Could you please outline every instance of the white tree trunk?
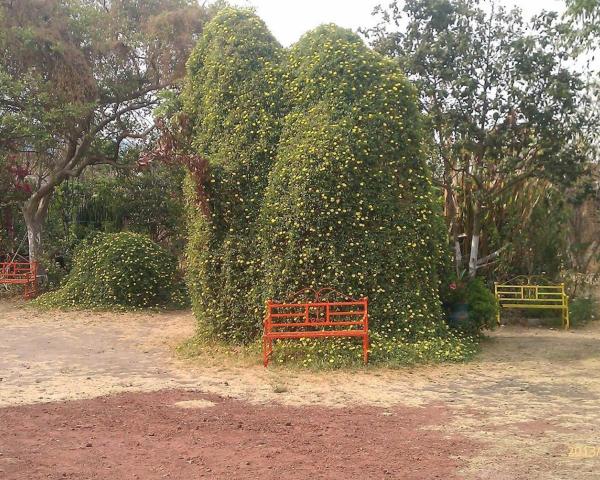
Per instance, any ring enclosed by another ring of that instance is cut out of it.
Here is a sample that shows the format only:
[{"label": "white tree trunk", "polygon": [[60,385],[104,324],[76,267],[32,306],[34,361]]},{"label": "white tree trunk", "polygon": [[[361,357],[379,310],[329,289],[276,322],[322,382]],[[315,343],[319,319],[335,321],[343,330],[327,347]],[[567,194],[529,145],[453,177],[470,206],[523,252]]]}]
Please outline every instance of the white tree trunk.
[{"label": "white tree trunk", "polygon": [[457,276],[459,276],[461,272],[463,259],[462,261],[462,253],[460,244],[460,240],[456,237],[454,241],[455,257],[455,268]]},{"label": "white tree trunk", "polygon": [[39,261],[42,253],[42,221],[34,215],[33,216],[25,214],[24,216],[27,228],[27,232],[29,249],[29,257],[30,261]]},{"label": "white tree trunk", "polygon": [[27,229],[29,252],[29,257],[30,261],[40,261],[43,252],[42,243],[42,235],[44,223],[45,223],[49,204],[53,191],[49,189],[43,197],[32,196],[24,205],[22,210]]},{"label": "white tree trunk", "polygon": [[473,228],[471,242],[471,246],[469,260],[469,275],[472,279],[475,277],[477,272],[478,262],[479,245],[481,229],[480,214],[480,210],[479,206],[476,201],[473,210]]},{"label": "white tree trunk", "polygon": [[469,275],[472,279],[476,276],[477,268],[478,254],[480,233],[478,231],[472,235],[470,256],[469,263]]}]

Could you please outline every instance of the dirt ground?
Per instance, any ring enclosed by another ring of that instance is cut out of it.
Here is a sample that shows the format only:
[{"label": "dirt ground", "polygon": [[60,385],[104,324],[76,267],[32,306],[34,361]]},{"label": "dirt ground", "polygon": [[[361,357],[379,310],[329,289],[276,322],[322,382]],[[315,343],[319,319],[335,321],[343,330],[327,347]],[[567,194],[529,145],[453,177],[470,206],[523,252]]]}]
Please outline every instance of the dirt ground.
[{"label": "dirt ground", "polygon": [[382,369],[316,373],[261,366],[257,357],[255,364],[212,361],[201,362],[177,359],[172,348],[193,333],[194,323],[190,313],[141,314],[38,312],[18,302],[0,302],[0,479],[91,479],[278,478],[511,479],[600,479],[600,323],[569,332],[537,328],[505,327],[493,333],[474,363],[390,370]]}]

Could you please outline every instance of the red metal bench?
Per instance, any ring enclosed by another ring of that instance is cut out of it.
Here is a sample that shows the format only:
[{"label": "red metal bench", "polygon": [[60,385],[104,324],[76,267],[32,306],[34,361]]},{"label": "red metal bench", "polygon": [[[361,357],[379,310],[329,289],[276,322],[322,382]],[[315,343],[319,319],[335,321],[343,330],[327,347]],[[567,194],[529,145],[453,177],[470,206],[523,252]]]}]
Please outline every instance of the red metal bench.
[{"label": "red metal bench", "polygon": [[[317,338],[332,337],[362,337],[363,362],[368,363],[368,350],[369,346],[368,331],[368,298],[355,300],[330,288],[325,288],[317,291],[309,289],[305,289],[292,295],[291,299],[286,302],[279,302],[271,300],[267,301],[267,312],[264,322],[263,347],[263,366],[268,367],[269,358],[273,352],[273,342],[277,339]],[[301,296],[306,298],[306,294],[314,294],[313,300],[299,302],[293,300]],[[343,301],[327,301],[330,296],[342,297]]]},{"label": "red metal bench", "polygon": [[37,262],[0,262],[0,284],[24,285],[23,296],[26,300],[32,298],[37,294]]}]

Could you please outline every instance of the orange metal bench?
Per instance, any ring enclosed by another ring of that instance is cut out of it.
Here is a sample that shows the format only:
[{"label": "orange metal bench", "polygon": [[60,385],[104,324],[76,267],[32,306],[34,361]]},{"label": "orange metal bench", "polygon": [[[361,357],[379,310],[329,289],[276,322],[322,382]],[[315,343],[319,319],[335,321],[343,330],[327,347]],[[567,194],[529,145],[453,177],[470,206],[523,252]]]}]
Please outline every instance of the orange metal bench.
[{"label": "orange metal bench", "polygon": [[37,294],[37,262],[0,262],[0,284],[9,284],[24,285],[23,296],[26,300],[32,298]]},{"label": "orange metal bench", "polygon": [[[330,288],[325,288],[317,291],[306,289],[292,295],[292,300],[285,302],[277,302],[270,299],[267,303],[267,312],[264,321],[263,348],[263,366],[268,367],[269,358],[273,352],[273,342],[277,339],[317,338],[334,337],[362,337],[363,362],[368,363],[368,350],[369,346],[368,329],[368,298],[363,298],[355,300]],[[307,293],[314,294],[314,300],[299,302],[293,300],[301,295],[305,297]],[[329,296],[343,297],[343,301],[327,301]]]}]

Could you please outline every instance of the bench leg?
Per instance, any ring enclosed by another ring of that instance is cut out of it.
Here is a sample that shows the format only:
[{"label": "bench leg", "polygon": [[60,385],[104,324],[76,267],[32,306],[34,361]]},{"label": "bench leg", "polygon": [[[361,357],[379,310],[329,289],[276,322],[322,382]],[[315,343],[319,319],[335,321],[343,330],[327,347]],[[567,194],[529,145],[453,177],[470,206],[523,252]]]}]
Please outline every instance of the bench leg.
[{"label": "bench leg", "polygon": [[272,345],[272,340],[265,337],[263,337],[263,363],[264,367],[268,367],[269,358],[272,353],[273,350]]},{"label": "bench leg", "polygon": [[365,365],[368,363],[368,354],[369,342],[368,337],[366,334],[363,338],[363,361]]},{"label": "bench leg", "polygon": [[570,321],[568,307],[564,309],[563,310],[563,316],[562,314],[563,325],[564,329],[569,329],[570,327]]},{"label": "bench leg", "polygon": [[25,283],[27,284],[24,284],[23,292],[23,296],[24,300],[28,300],[32,298],[32,287],[30,283]]}]

